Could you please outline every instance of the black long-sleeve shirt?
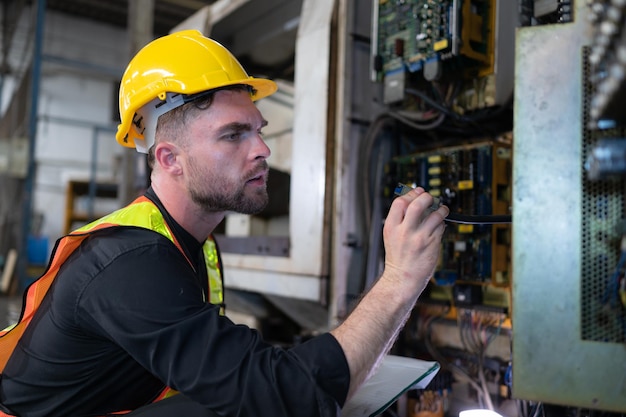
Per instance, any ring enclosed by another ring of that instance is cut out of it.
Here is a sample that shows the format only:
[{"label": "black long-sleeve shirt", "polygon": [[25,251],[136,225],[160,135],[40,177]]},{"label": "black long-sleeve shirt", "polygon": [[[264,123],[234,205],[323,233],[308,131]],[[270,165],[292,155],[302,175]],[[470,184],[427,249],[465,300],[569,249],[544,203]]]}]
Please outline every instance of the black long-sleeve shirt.
[{"label": "black long-sleeve shirt", "polygon": [[116,411],[134,409],[152,401],[165,386],[175,389],[221,415],[234,416],[270,416],[335,416],[345,400],[349,383],[349,371],[343,351],[332,335],[325,334],[288,350],[273,347],[264,342],[256,331],[234,323],[219,314],[219,308],[205,302],[207,280],[202,255],[202,245],[169,216],[151,190],[146,195],[157,203],[190,259],[197,259],[197,273],[177,248],[165,237],[155,232],[135,227],[121,227],[100,231],[86,239],[62,267],[54,283],[9,361],[0,381],[0,403],[22,417],[58,416],[93,416]]}]

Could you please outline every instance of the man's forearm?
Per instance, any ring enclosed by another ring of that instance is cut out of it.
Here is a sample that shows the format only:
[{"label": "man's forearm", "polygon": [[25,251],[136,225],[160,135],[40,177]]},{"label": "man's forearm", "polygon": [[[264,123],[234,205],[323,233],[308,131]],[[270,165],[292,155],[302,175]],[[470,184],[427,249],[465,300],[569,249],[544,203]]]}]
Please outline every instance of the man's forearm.
[{"label": "man's forearm", "polygon": [[439,255],[441,239],[445,226],[443,221],[449,212],[447,206],[441,206],[433,212],[428,211],[434,199],[422,189],[418,188],[398,198],[393,202],[383,228],[383,235],[385,246],[385,269],[381,277],[342,324],[332,332],[344,351],[350,370],[351,381],[349,395],[355,392],[371,373],[375,371],[382,358],[389,350],[407,319],[414,305],[433,273]]},{"label": "man's forearm", "polygon": [[384,355],[388,352],[409,315],[416,301],[419,294],[408,294],[397,287],[394,281],[382,276],[343,323],[331,332],[341,345],[346,356],[350,370],[351,380],[348,399],[377,368]]}]

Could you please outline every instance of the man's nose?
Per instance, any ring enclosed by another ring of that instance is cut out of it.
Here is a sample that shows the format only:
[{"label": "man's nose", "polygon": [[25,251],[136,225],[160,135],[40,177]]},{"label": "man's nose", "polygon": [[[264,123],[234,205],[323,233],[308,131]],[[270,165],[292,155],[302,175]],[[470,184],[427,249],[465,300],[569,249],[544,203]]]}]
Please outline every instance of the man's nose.
[{"label": "man's nose", "polygon": [[255,159],[267,159],[271,155],[271,151],[269,147],[261,135],[257,134],[253,150]]}]

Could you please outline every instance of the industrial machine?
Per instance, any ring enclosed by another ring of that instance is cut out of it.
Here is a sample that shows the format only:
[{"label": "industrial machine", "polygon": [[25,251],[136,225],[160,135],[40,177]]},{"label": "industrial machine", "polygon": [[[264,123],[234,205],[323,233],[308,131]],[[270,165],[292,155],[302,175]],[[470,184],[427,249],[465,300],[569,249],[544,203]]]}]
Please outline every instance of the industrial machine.
[{"label": "industrial machine", "polygon": [[[322,0],[220,1],[180,25],[207,31],[261,71],[296,72],[292,80],[280,79],[280,93],[259,106],[268,120],[267,139],[273,151],[270,196],[277,204],[258,217],[231,215],[218,234],[226,272],[229,312],[240,311],[262,320],[277,310],[293,322],[288,330],[302,338],[333,326],[348,314],[355,301],[378,278],[383,264],[382,225],[398,184],[425,188],[451,210],[441,248],[440,264],[393,349],[396,354],[437,360],[443,367],[427,390],[409,391],[402,414],[413,417],[433,404],[448,402],[453,395],[512,417],[539,415],[550,406],[563,407],[551,415],[586,415],[588,410],[613,413],[626,412],[626,230],[624,226],[626,157],[625,114],[626,43],[624,34],[626,2],[619,0]],[[258,311],[269,302],[274,310],[263,317]],[[456,410],[442,406],[438,412],[454,415]]]},{"label": "industrial machine", "polygon": [[[455,379],[468,382],[481,406],[496,409],[506,399],[518,400],[518,415],[531,415],[552,404],[577,410],[626,411],[624,344],[626,337],[626,304],[624,204],[626,153],[623,110],[626,47],[623,36],[625,5],[619,1],[520,0],[515,2],[491,0],[375,0],[372,24],[372,80],[381,87],[380,104],[360,148],[358,181],[363,182],[357,210],[367,233],[363,240],[366,253],[364,289],[379,274],[383,252],[377,230],[398,183],[424,187],[451,207],[451,214],[483,216],[512,215],[512,224],[477,224],[449,222],[442,246],[440,263],[398,348],[411,355],[429,355],[443,362]],[[510,339],[510,350],[494,351],[493,339]],[[455,326],[460,342],[450,335]]]},{"label": "industrial machine", "polygon": [[[515,32],[521,21],[519,5],[514,2],[493,0],[382,0],[373,2],[371,57],[372,63],[371,81],[382,90],[368,130],[359,144],[356,212],[364,232],[362,240],[365,256],[361,289],[368,288],[379,274],[384,256],[380,228],[399,183],[411,187],[421,186],[451,209],[441,247],[440,262],[395,348],[401,354],[439,360],[443,369],[439,378],[425,391],[409,394],[407,413],[428,409],[424,398],[441,402],[453,389],[453,383],[469,384],[473,393],[468,400],[492,410],[511,397],[509,384],[512,293],[515,278],[512,272],[511,225],[513,150],[513,109]],[[453,415],[457,410],[442,410]]]},{"label": "industrial machine", "polygon": [[516,113],[514,154],[513,245],[514,292],[513,391],[518,397],[623,413],[626,407],[624,362],[625,356],[623,241],[624,196],[623,169],[624,116],[619,103],[624,99],[622,67],[624,5],[615,1],[592,1],[572,3],[572,23],[524,28],[518,32],[516,55]]}]

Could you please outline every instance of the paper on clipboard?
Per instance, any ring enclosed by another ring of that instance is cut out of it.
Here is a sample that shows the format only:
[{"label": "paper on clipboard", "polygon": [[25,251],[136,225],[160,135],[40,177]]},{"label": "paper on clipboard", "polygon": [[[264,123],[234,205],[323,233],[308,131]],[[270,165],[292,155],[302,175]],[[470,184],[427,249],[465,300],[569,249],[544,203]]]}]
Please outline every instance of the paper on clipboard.
[{"label": "paper on clipboard", "polygon": [[406,357],[387,355],[376,372],[353,396],[344,406],[341,413],[341,417],[373,417],[380,414],[398,399],[397,398],[409,389],[424,389],[436,375],[440,367],[439,362],[427,361]]}]

